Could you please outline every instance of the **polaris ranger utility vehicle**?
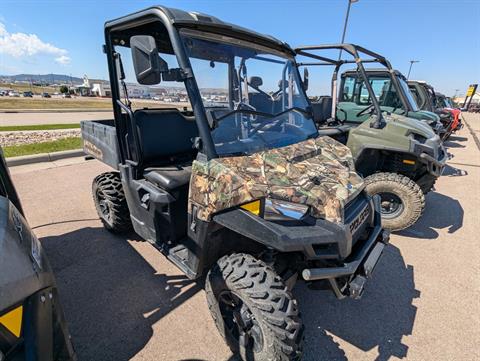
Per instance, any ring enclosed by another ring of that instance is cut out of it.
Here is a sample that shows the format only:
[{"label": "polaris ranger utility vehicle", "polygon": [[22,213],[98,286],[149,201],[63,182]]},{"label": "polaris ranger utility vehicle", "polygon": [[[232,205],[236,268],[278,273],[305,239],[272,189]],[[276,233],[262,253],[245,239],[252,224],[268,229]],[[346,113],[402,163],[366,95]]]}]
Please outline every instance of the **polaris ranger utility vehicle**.
[{"label": "polaris ranger utility vehicle", "polygon": [[[208,304],[219,331],[233,351],[246,360],[295,360],[301,357],[303,328],[297,303],[291,291],[297,277],[308,282],[326,281],[338,297],[359,297],[388,239],[388,233],[382,230],[379,199],[370,197],[363,191],[363,181],[355,172],[350,150],[330,137],[319,136],[308,108],[308,103],[295,62],[293,49],[281,41],[222,21],[208,15],[161,7],[151,8],[105,23],[105,45],[112,91],[114,120],[82,122],[84,151],[109,165],[116,170],[101,174],[93,181],[93,197],[100,218],[107,229],[114,232],[126,231],[132,226],[136,233],[156,246],[192,280],[206,274],[206,291]],[[166,90],[159,92],[164,99],[188,95],[191,110],[172,108],[152,109],[128,99],[129,83],[136,77],[138,83],[151,86],[151,92],[162,81]],[[130,51],[135,75],[130,77],[126,67]]]},{"label": "polaris ranger utility vehicle", "polygon": [[[323,96],[311,104],[315,122],[319,128],[319,133],[331,136],[347,145],[352,152],[357,171],[365,177],[366,189],[370,195],[380,195],[382,208],[382,223],[385,228],[392,230],[401,230],[414,224],[422,214],[425,206],[425,194],[432,188],[435,181],[440,175],[445,165],[447,155],[438,135],[425,123],[382,109],[374,90],[375,84],[369,79],[363,63],[378,63],[388,66],[388,61],[380,55],[356,45],[348,44],[337,44],[301,47],[296,49],[298,66],[334,66],[331,96]],[[339,92],[340,98],[337,105],[337,79],[340,67],[345,64],[356,64],[356,73],[354,78],[343,77]],[[355,60],[335,60],[318,54],[319,51],[340,49],[353,56]]]},{"label": "polaris ranger utility vehicle", "polygon": [[451,134],[462,127],[460,116],[460,110],[454,109],[449,107],[445,107],[440,104],[439,100],[433,87],[424,81],[408,80],[408,85],[420,109],[426,110],[430,112],[435,112],[439,117],[444,126],[445,130],[443,137],[443,139],[447,139]]},{"label": "polaris ranger utility vehicle", "polygon": [[5,361],[35,360],[46,361],[76,360],[60,302],[53,273],[40,243],[26,222],[21,205],[8,171],[1,148],[0,149],[0,269],[0,360]]},{"label": "polaris ranger utility vehicle", "polygon": [[[432,111],[420,110],[407,84],[407,80],[402,73],[392,68],[388,60],[385,60],[385,68],[374,69],[370,68],[365,69],[369,81],[382,110],[392,113],[403,115],[407,117],[419,120],[427,124],[441,137],[445,134],[445,129],[440,121],[440,117]],[[356,70],[350,70],[345,72],[341,76],[342,84],[346,83],[345,87],[341,87],[341,91],[350,91],[356,86],[363,81]],[[344,93],[339,94],[339,101],[338,108],[343,107],[343,99],[346,99],[352,94]],[[349,119],[354,120],[355,112],[349,114]],[[369,104],[363,102],[362,107]]]}]

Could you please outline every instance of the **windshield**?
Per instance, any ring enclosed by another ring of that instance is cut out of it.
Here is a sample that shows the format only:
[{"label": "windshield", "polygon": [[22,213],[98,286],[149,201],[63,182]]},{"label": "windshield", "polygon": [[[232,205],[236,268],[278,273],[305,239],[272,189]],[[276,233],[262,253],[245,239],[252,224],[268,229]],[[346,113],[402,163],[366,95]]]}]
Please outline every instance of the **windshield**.
[{"label": "windshield", "polygon": [[451,105],[450,99],[449,99],[444,96],[438,96],[438,94],[436,98],[437,101],[437,105],[441,108],[453,108],[452,103]]},{"label": "windshield", "polygon": [[210,125],[212,137],[218,155],[246,155],[267,149],[285,146],[300,142],[317,135],[317,131],[308,111],[308,103],[304,92],[300,87],[301,81],[294,65],[293,58],[286,54],[248,42],[219,35],[186,29],[182,29],[180,33],[193,69]]},{"label": "windshield", "polygon": [[414,96],[413,96],[407,83],[403,78],[397,77],[398,81],[407,100],[410,105],[411,109],[415,112],[419,111],[419,108]]}]

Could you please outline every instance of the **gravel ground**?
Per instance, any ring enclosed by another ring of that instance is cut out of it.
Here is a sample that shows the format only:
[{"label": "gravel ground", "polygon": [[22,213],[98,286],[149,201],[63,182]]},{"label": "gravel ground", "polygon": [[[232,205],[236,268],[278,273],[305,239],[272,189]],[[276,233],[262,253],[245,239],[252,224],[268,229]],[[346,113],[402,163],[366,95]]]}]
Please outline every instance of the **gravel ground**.
[{"label": "gravel ground", "polygon": [[63,130],[35,131],[22,131],[0,132],[0,146],[10,146],[30,144],[57,140],[65,138],[76,137],[80,137],[80,129],[67,129]]}]

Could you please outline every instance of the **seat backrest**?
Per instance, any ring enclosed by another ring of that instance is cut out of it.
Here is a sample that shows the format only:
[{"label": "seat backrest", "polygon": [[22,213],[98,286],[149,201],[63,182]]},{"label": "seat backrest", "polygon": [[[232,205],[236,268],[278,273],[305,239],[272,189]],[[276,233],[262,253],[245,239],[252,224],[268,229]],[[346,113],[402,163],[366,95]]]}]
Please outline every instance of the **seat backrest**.
[{"label": "seat backrest", "polygon": [[254,107],[257,111],[262,112],[269,113],[269,115],[272,111],[273,106],[273,102],[272,99],[265,94],[256,92],[250,92],[249,95],[249,104]]},{"label": "seat backrest", "polygon": [[324,123],[325,122],[331,117],[332,107],[332,97],[330,96],[320,96],[318,100],[319,101],[313,102],[311,104],[315,123],[320,124]]},{"label": "seat backrest", "polygon": [[160,165],[165,164],[174,163],[176,158],[184,158],[191,154],[192,158],[196,152],[193,148],[193,144],[192,139],[198,136],[198,131],[194,117],[186,117],[178,109],[141,109],[134,112],[135,123],[143,158],[143,162],[145,166]]}]

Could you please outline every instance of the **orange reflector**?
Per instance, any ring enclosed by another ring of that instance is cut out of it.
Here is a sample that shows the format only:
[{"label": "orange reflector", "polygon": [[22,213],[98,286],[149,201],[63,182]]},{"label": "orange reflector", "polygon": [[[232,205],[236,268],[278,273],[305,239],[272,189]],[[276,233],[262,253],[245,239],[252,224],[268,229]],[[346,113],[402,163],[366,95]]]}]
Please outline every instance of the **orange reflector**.
[{"label": "orange reflector", "polygon": [[404,164],[415,165],[415,161],[414,160],[410,160],[404,159],[403,162]]},{"label": "orange reflector", "polygon": [[22,321],[23,310],[23,306],[20,306],[1,316],[0,317],[0,324],[2,325],[14,335],[18,338],[20,337]]},{"label": "orange reflector", "polygon": [[260,210],[261,204],[260,200],[257,200],[250,203],[245,204],[241,206],[240,207],[256,215],[260,215]]}]

